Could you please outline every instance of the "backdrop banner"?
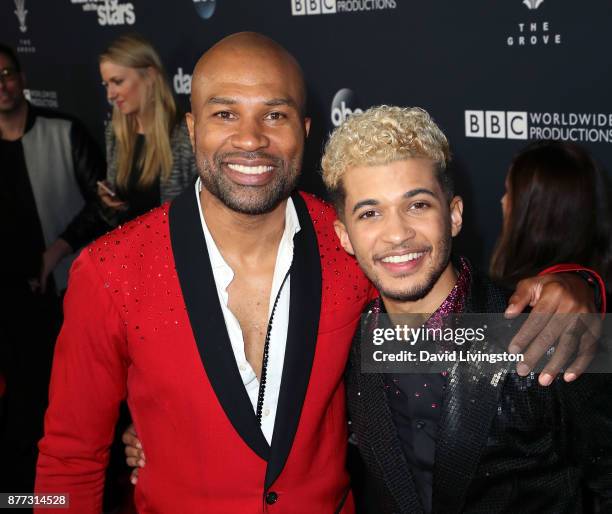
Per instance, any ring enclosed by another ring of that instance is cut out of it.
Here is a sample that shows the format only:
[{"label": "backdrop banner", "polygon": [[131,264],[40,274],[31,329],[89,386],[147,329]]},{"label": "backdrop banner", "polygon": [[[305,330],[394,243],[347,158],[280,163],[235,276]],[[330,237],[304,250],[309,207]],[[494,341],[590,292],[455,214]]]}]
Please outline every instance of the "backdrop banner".
[{"label": "backdrop banner", "polygon": [[612,72],[606,49],[612,48],[612,3],[608,0],[519,0],[459,2],[455,0],[170,0],[1,0],[0,5],[0,40],[16,48],[27,76],[28,97],[34,104],[55,108],[80,117],[102,145],[104,125],[109,117],[109,108],[98,72],[98,55],[112,39],[126,32],[138,32],[152,41],[160,53],[180,106],[188,111],[192,69],[198,57],[217,40],[235,31],[252,30],[267,34],[288,48],[303,66],[309,87],[309,114],[314,119],[306,153],[301,188],[323,195],[319,173],[321,148],[328,133],[353,113],[381,103],[426,108],[451,140],[458,190],[465,200],[464,230],[456,244],[477,266],[485,267],[501,225],[500,203],[506,170],[514,154],[531,140],[552,138],[582,143],[607,170],[612,159],[612,109],[609,100]]}]

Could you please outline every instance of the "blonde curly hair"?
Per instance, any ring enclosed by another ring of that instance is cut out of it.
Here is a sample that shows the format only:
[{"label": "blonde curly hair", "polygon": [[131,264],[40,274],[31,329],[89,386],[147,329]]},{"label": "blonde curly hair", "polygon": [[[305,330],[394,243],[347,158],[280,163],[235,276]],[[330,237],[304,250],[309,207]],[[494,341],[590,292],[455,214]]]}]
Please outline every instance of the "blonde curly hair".
[{"label": "blonde curly hair", "polygon": [[431,159],[436,164],[438,180],[450,200],[452,196],[452,180],[446,170],[450,159],[449,145],[446,137],[425,110],[417,107],[401,107],[381,105],[369,109],[362,113],[350,116],[342,125],[333,131],[326,145],[322,161],[322,177],[336,207],[340,212],[344,204],[345,193],[342,183],[342,178],[347,169],[357,166],[375,166],[412,158],[422,158]]}]

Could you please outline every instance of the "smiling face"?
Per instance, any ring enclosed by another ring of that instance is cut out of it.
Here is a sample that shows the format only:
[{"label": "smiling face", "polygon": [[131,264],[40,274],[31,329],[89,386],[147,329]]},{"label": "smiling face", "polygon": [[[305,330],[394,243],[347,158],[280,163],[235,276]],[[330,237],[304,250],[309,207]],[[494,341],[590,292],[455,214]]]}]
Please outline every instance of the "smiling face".
[{"label": "smiling face", "polygon": [[144,97],[146,93],[146,82],[147,78],[146,73],[141,72],[136,69],[116,64],[109,60],[105,60],[100,63],[100,73],[102,78],[103,84],[106,89],[109,102],[113,103],[120,112],[125,115],[134,114],[139,115]]},{"label": "smiling face", "polygon": [[346,170],[342,177],[342,184],[346,193],[343,220],[336,221],[336,231],[343,247],[347,252],[356,256],[360,266],[385,299],[398,302],[414,302],[431,296],[431,301],[421,306],[435,308],[447,295],[455,280],[454,273],[449,262],[452,238],[460,231],[462,219],[462,200],[456,196],[449,202],[437,178],[434,162],[428,159],[412,158],[378,166],[353,167]]},{"label": "smiling face", "polygon": [[187,122],[202,182],[205,188],[232,210],[247,214],[259,214],[271,211],[294,190],[298,181],[305,139],[310,121],[303,116],[304,90],[299,69],[281,52],[266,44],[258,46],[257,39],[250,45],[243,44],[247,37],[215,47],[199,62],[193,77],[192,92],[192,113],[187,115]]}]

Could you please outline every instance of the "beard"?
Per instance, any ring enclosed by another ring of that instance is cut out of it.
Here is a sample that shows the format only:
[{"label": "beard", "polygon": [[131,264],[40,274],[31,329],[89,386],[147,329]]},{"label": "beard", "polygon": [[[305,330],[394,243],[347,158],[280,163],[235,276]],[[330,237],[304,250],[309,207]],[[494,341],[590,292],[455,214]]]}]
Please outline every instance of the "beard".
[{"label": "beard", "polygon": [[13,95],[9,94],[9,98],[4,103],[0,103],[0,113],[7,115],[12,114],[18,110],[26,101],[24,97],[22,91],[17,94]]},{"label": "beard", "polygon": [[[383,284],[381,279],[374,273],[369,278],[383,297],[396,301],[403,302],[414,302],[422,299],[428,295],[431,291],[448,265],[450,260],[452,236],[450,223],[445,228],[445,233],[443,238],[438,242],[439,252],[439,257],[427,271],[425,276],[420,283],[414,285],[409,288],[401,290],[392,290],[388,288]],[[411,275],[397,276],[396,279],[406,278]]]},{"label": "beard", "polygon": [[[288,198],[296,187],[299,179],[299,164],[301,157],[294,161],[288,162],[280,158],[261,152],[235,152],[231,153],[215,154],[211,163],[206,156],[199,155],[197,161],[198,170],[202,184],[207,190],[231,210],[242,214],[257,215],[268,213],[275,209],[280,203]],[[230,180],[222,170],[222,163],[231,157],[237,157],[250,160],[263,159],[267,161],[274,167],[272,180],[266,184],[254,186],[238,184]]]}]

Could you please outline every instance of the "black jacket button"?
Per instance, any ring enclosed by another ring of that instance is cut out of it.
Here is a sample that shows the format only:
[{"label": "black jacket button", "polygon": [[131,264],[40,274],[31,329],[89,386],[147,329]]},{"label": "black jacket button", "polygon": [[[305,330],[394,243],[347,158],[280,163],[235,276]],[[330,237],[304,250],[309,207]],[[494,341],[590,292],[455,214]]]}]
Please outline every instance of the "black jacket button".
[{"label": "black jacket button", "polygon": [[278,500],[278,494],[274,492],[268,492],[265,499],[267,504],[271,505],[276,503]]}]

